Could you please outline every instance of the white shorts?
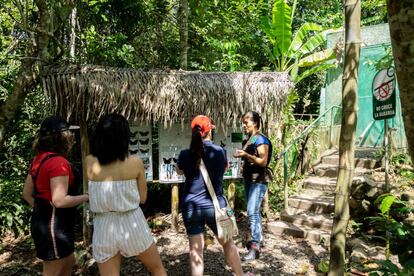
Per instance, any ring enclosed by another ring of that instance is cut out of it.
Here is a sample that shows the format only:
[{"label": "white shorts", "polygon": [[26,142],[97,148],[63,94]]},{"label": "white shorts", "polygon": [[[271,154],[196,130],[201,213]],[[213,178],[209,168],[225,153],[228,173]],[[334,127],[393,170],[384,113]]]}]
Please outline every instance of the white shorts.
[{"label": "white shorts", "polygon": [[92,246],[94,260],[99,263],[102,263],[119,253],[126,257],[136,256],[148,249],[154,241],[152,234],[140,207],[133,210],[125,212],[117,212],[99,213],[95,216],[93,221],[94,227]]}]

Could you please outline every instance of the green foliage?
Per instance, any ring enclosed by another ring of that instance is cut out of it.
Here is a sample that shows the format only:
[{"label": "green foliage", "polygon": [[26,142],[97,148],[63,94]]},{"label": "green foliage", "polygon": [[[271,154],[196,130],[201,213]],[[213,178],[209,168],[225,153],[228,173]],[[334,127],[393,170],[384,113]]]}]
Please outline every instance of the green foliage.
[{"label": "green foliage", "polygon": [[[384,275],[412,275],[414,272],[414,225],[410,222],[403,219],[406,215],[414,212],[414,209],[410,207],[406,201],[402,201],[390,194],[383,194],[376,199],[375,204],[378,205],[380,212],[377,216],[368,218],[377,228],[377,229],[385,234],[384,240],[386,241],[386,254],[387,260],[378,262],[381,266],[377,271],[384,273]],[[403,268],[401,269],[390,261],[389,260],[390,251],[398,255],[399,262]],[[375,272],[373,272],[369,275],[380,275]]]},{"label": "green foliage", "polygon": [[[268,55],[276,71],[281,71],[288,72],[293,80],[297,83],[303,79],[311,75],[335,66],[335,64],[325,62],[337,58],[333,49],[329,49],[317,52],[326,42],[326,37],[325,33],[320,25],[314,23],[306,22],[301,25],[293,37],[292,28],[292,19],[295,11],[283,0],[276,0],[273,5],[271,19],[266,14],[262,19],[262,27],[272,46],[272,50],[268,49]],[[304,67],[312,67],[299,73],[299,68]],[[295,6],[297,2],[296,0],[293,5]]]},{"label": "green foliage", "polygon": [[0,237],[8,231],[12,231],[16,234],[22,234],[28,231],[30,218],[29,220],[30,209],[28,205],[23,203],[21,196],[23,185],[23,181],[10,181],[0,177],[0,194],[2,195],[0,198]]}]

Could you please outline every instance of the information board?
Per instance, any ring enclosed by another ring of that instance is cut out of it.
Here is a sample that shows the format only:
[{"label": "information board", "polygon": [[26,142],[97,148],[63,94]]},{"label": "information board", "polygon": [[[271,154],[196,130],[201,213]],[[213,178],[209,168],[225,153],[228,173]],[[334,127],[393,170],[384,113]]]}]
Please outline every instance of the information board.
[{"label": "information board", "polygon": [[160,124],[159,127],[159,177],[160,183],[179,183],[184,182],[185,179],[183,175],[178,175],[176,172],[176,164],[178,156],[181,150],[189,148],[190,143],[191,139],[191,130],[182,128],[181,124],[174,124],[170,127],[166,128]]},{"label": "information board", "polygon": [[130,132],[131,132],[129,148],[129,154],[134,155],[138,157],[143,161],[145,172],[145,177],[147,181],[153,181],[153,173],[152,150],[152,133],[150,125],[146,125],[140,124],[136,122],[130,122]]},{"label": "information board", "polygon": [[375,120],[379,120],[391,118],[396,115],[396,98],[395,93],[396,85],[395,70],[392,66],[391,68],[380,70],[374,78],[372,87],[373,97],[373,116]]},{"label": "information board", "polygon": [[[191,140],[191,130],[188,128],[182,128],[181,124],[174,124],[170,127],[166,128],[161,125],[159,127],[159,179],[161,183],[177,183],[184,182],[184,176],[176,174],[176,162],[181,150],[189,148]],[[241,177],[241,158],[234,158],[233,155],[236,149],[242,149],[242,144],[243,136],[241,132],[234,129],[229,129],[227,133],[215,131],[213,139],[215,144],[223,147],[226,151],[228,163],[228,168],[224,175],[225,179],[237,178]]]},{"label": "information board", "polygon": [[226,151],[228,163],[228,167],[224,175],[224,179],[232,179],[241,177],[241,158],[237,158],[233,157],[234,152],[238,149],[242,149],[243,134],[237,129],[231,128],[225,133],[221,132],[217,132],[214,138],[215,144],[222,146]]}]

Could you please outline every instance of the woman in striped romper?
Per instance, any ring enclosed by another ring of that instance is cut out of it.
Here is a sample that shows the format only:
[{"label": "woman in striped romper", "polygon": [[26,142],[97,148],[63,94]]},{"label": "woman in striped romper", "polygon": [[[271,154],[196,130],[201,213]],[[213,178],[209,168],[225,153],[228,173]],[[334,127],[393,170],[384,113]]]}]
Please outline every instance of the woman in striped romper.
[{"label": "woman in striped romper", "polygon": [[147,184],[145,178],[143,162],[139,158],[127,155],[130,137],[130,131],[128,122],[123,116],[116,114],[110,114],[102,118],[98,123],[91,142],[91,155],[86,157],[87,174],[89,181],[90,208],[94,215],[93,223],[94,229],[92,246],[93,256],[97,262],[99,270],[101,275],[120,275],[121,255],[125,257],[136,256],[153,275],[166,275],[163,265],[149,227],[139,205],[145,202],[147,194]]}]

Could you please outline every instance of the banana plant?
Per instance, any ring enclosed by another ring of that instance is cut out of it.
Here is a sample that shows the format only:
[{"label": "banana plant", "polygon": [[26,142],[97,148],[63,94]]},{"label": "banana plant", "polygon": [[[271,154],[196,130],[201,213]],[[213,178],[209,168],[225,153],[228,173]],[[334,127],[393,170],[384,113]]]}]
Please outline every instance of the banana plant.
[{"label": "banana plant", "polygon": [[[268,53],[276,71],[284,72],[288,72],[295,83],[299,82],[308,76],[335,66],[335,63],[327,63],[327,61],[336,58],[336,54],[334,49],[328,49],[321,51],[317,51],[326,41],[326,31],[318,24],[307,22],[302,25],[293,36],[292,29],[292,20],[296,8],[297,0],[294,1],[292,9],[284,0],[275,0],[272,9],[272,17],[264,16],[262,19],[262,27],[267,37],[272,45],[272,49],[268,49]],[[302,71],[299,75],[299,68],[308,67],[309,69]]]}]

